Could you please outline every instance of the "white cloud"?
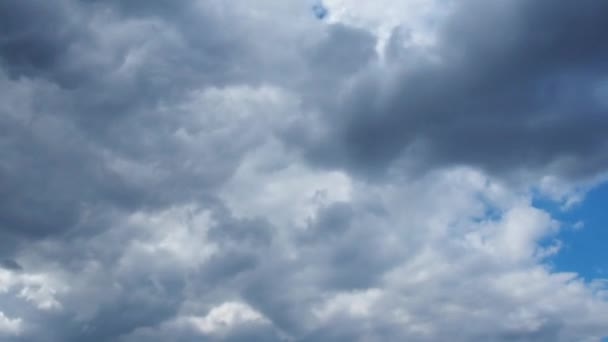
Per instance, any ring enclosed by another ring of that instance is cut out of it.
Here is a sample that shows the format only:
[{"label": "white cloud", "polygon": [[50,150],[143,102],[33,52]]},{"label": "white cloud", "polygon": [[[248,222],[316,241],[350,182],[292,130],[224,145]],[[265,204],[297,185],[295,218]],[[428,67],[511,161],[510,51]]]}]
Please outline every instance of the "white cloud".
[{"label": "white cloud", "polygon": [[268,324],[268,321],[264,317],[247,305],[239,302],[227,302],[215,307],[213,307],[205,317],[191,317],[189,320],[197,329],[206,334],[221,334],[243,324]]},{"label": "white cloud", "polygon": [[437,23],[448,14],[450,10],[449,1],[407,0],[387,0],[368,2],[364,2],[353,0],[325,0],[330,12],[332,21],[344,23],[364,28],[373,32],[379,37],[378,51],[382,52],[392,31],[396,28],[400,27],[408,32],[410,40],[407,44],[413,44],[419,47],[429,46],[436,44],[436,37]]},{"label": "white cloud", "polygon": [[59,294],[67,292],[69,288],[61,279],[54,275],[43,272],[37,273],[19,272],[17,273],[0,269],[0,294],[5,294],[14,291],[19,299],[21,298],[30,303],[39,309],[44,311],[55,310],[62,310],[62,305],[57,298]]},{"label": "white cloud", "polygon": [[302,226],[312,219],[319,208],[335,202],[346,202],[350,200],[352,188],[352,181],[346,174],[336,171],[314,170],[290,155],[280,143],[275,140],[269,140],[266,144],[250,152],[244,159],[232,178],[225,186],[221,193],[222,197],[235,214],[244,217],[261,215],[279,227]]},{"label": "white cloud", "polygon": [[343,315],[358,317],[365,317],[371,315],[371,306],[377,302],[382,295],[382,291],[378,289],[368,289],[370,290],[339,293],[334,295],[329,298],[318,308],[314,310],[315,314],[320,321],[323,322],[330,320],[332,316]]},{"label": "white cloud", "polygon": [[153,213],[135,213],[129,217],[124,229],[139,234],[130,240],[118,265],[122,272],[129,272],[129,269],[136,269],[141,267],[141,263],[147,260],[154,260],[163,259],[162,263],[155,265],[150,265],[146,267],[176,267],[186,269],[200,265],[210,258],[217,249],[215,245],[207,239],[208,232],[213,223],[209,213],[189,206],[173,208],[163,212]]},{"label": "white cloud", "polygon": [[23,328],[23,324],[21,318],[16,318],[12,319],[8,317],[2,312],[0,310],[0,335],[19,335]]}]

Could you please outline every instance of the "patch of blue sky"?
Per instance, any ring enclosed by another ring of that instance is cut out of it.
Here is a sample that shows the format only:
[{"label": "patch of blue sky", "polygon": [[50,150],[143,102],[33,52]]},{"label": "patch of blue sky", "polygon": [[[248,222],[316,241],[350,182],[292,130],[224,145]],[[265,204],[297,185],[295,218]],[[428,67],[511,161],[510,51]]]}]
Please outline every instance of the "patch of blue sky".
[{"label": "patch of blue sky", "polygon": [[312,11],[315,16],[319,19],[322,20],[326,18],[329,14],[329,10],[327,8],[323,3],[319,1],[320,2],[315,2],[312,6]]},{"label": "patch of blue sky", "polygon": [[502,218],[504,213],[498,208],[492,204],[490,200],[480,193],[475,196],[477,200],[484,204],[484,209],[481,215],[472,218],[473,222],[477,223],[492,222],[498,222]]},{"label": "patch of blue sky", "polygon": [[563,243],[561,251],[549,260],[556,271],[577,272],[583,279],[590,281],[594,279],[608,279],[608,183],[604,183],[588,192],[584,200],[580,203],[568,209],[563,209],[561,204],[539,197],[534,198],[534,205],[538,208],[548,211],[551,215],[562,223],[562,228],[557,238]]}]

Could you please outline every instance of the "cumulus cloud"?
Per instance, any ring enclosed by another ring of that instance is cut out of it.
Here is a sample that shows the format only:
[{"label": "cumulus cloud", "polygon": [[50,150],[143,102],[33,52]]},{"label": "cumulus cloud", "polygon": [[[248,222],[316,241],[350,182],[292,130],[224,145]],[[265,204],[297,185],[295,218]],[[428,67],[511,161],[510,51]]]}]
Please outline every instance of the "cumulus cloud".
[{"label": "cumulus cloud", "polygon": [[19,333],[21,329],[21,319],[11,319],[7,317],[2,313],[0,313],[0,335],[14,335],[19,334]]},{"label": "cumulus cloud", "polygon": [[592,0],[572,4],[543,1],[373,1],[328,0],[311,15],[310,1],[160,1],[0,1],[0,339],[8,341],[441,341],[598,341],[608,334],[608,291],[602,279],[589,280],[553,269],[549,260],[560,250],[559,232],[564,223],[533,204],[539,194],[567,208],[583,200],[586,191],[606,177],[608,133],[606,110],[607,4]]}]

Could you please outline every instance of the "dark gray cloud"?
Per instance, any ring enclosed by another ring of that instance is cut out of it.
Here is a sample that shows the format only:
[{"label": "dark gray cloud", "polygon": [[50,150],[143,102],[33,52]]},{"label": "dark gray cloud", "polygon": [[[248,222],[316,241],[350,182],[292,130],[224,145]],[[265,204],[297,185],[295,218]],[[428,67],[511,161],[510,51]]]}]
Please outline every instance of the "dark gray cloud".
[{"label": "dark gray cloud", "polygon": [[529,169],[573,177],[591,176],[605,171],[607,161],[603,153],[607,143],[608,119],[606,105],[594,97],[595,89],[606,79],[608,46],[603,38],[608,30],[604,17],[608,11],[606,5],[595,0],[575,4],[540,2],[529,3],[519,1],[497,4],[478,1],[467,1],[456,6],[455,11],[441,28],[437,45],[428,52],[432,57],[421,55],[419,49],[400,47],[412,38],[396,30],[387,48],[390,67],[385,74],[372,73],[362,78],[338,105],[338,113],[328,116],[329,132],[310,152],[314,159],[332,165],[344,165],[355,170],[381,171],[394,161],[402,157],[422,168],[459,164],[475,165],[496,173],[507,173],[513,170]]},{"label": "dark gray cloud", "polygon": [[[4,341],[379,341],[388,340],[429,341],[594,341],[608,332],[603,318],[608,312],[603,285],[547,270],[538,242],[556,233],[549,215],[531,207],[526,190],[508,188],[498,176],[516,171],[582,178],[605,172],[608,123],[604,90],[607,47],[604,42],[606,5],[596,0],[575,4],[515,1],[503,4],[469,0],[458,4],[440,24],[436,46],[423,48],[411,43],[415,36],[406,25],[396,29],[384,47],[377,31],[341,19],[338,7],[326,23],[311,17],[309,3],[263,0],[252,7],[250,3],[215,1],[100,1],[94,0],[0,1],[0,339]],[[412,165],[420,177],[408,178]],[[379,174],[384,182],[366,182]]]},{"label": "dark gray cloud", "polygon": [[1,267],[9,270],[18,271],[24,269],[14,260],[10,259],[6,259],[1,261],[0,260],[0,265]]},{"label": "dark gray cloud", "polygon": [[0,5],[3,20],[0,29],[2,40],[0,44],[0,52],[2,64],[11,76],[16,77],[23,75],[40,75],[48,77],[57,77],[61,70],[70,66],[65,61],[69,51],[78,40],[85,39],[87,31],[82,29],[82,23],[78,23],[79,17],[69,12],[70,8],[63,2],[50,3],[43,1],[29,1],[25,2],[3,1]]},{"label": "dark gray cloud", "polygon": [[[6,73],[2,78],[3,99],[7,105],[2,108],[2,174],[3,203],[0,208],[3,233],[37,236],[46,236],[88,226],[87,219],[95,219],[96,212],[127,211],[148,206],[162,206],[186,199],[212,197],[207,189],[219,186],[222,178],[228,177],[238,158],[233,159],[250,141],[240,141],[241,147],[225,145],[219,136],[204,145],[220,144],[223,156],[214,156],[201,150],[195,155],[184,156],[192,153],[176,133],[182,127],[187,127],[187,134],[194,139],[206,123],[193,121],[198,113],[212,110],[208,108],[178,109],[167,111],[158,111],[159,103],[174,104],[174,90],[186,92],[195,84],[205,84],[210,73],[224,74],[237,63],[226,59],[224,55],[236,56],[229,40],[215,34],[208,40],[194,32],[186,32],[176,38],[153,36],[154,25],[132,23],[114,16],[104,17],[95,12],[110,8],[111,4],[92,4],[67,1],[50,4],[46,2],[4,2],[2,26],[3,37],[1,57]],[[164,7],[156,9],[132,5],[119,9],[129,15],[163,13]],[[143,51],[143,61],[131,69],[124,65],[142,44],[152,46],[150,51]],[[195,35],[201,37],[185,46],[175,45],[172,39],[194,39]],[[215,64],[211,66],[195,65],[179,58],[191,58]],[[176,14],[172,21],[159,29],[170,31],[180,17]],[[169,13],[189,13],[192,9],[185,5]],[[190,14],[191,20],[199,19],[201,30],[207,22],[204,18]],[[194,82],[189,67],[193,67],[201,79]],[[192,26],[187,23],[178,22],[181,32]],[[125,35],[124,42],[114,35]],[[70,77],[70,85],[65,84],[66,77]],[[118,26],[117,32],[112,32],[113,25]],[[166,2],[166,7],[179,7]]]}]

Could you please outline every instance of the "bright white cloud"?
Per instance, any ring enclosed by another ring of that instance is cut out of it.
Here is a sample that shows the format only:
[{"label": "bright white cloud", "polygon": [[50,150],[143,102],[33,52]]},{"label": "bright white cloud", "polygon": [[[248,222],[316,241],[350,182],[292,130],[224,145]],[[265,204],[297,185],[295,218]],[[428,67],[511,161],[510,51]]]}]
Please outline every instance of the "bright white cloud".
[{"label": "bright white cloud", "polygon": [[231,180],[226,185],[221,193],[222,197],[236,214],[243,217],[261,215],[280,227],[297,226],[303,226],[314,217],[317,210],[334,202],[349,202],[351,195],[352,183],[349,177],[343,173],[335,171],[314,170],[289,156],[289,152],[276,141],[271,141],[253,151],[244,159]]},{"label": "bright white cloud", "polygon": [[0,336],[5,335],[19,335],[22,329],[22,320],[18,318],[10,319],[12,318],[6,317],[4,313],[0,311]]},{"label": "bright white cloud", "polygon": [[18,298],[23,299],[41,310],[59,310],[63,307],[57,298],[59,294],[68,291],[69,287],[59,278],[55,275],[44,272],[38,273],[15,273],[11,271],[0,269],[0,294],[6,294],[10,292],[15,292]]},{"label": "bright white cloud", "polygon": [[190,318],[190,322],[198,329],[205,334],[222,334],[222,332],[229,331],[239,325],[246,324],[268,324],[267,320],[261,315],[250,307],[245,304],[237,302],[228,302],[211,309],[207,315],[201,318],[195,317]]}]

